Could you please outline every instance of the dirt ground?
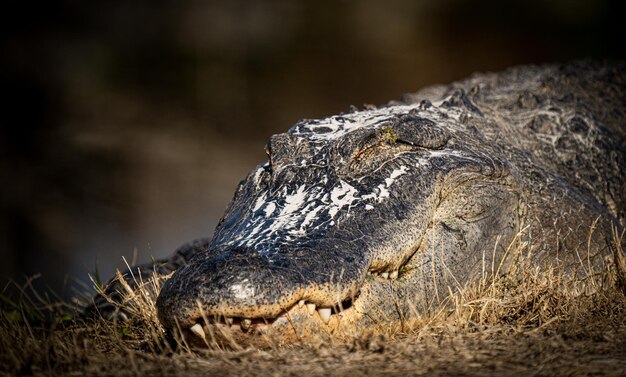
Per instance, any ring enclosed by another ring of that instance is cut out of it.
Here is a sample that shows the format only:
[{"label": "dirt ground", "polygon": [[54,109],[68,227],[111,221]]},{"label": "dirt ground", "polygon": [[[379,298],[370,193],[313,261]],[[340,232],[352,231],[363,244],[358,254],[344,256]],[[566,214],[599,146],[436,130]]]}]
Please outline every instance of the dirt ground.
[{"label": "dirt ground", "polygon": [[67,376],[270,376],[332,375],[337,376],[382,375],[442,375],[571,376],[593,375],[626,376],[626,300],[623,295],[616,294],[611,297],[591,297],[581,305],[581,310],[556,317],[539,326],[520,323],[481,324],[468,321],[460,324],[458,318],[435,321],[407,332],[389,333],[370,332],[343,339],[322,337],[284,346],[271,346],[265,349],[249,348],[239,350],[217,349],[189,349],[181,345],[167,343],[162,335],[140,323],[134,325],[99,322],[76,322],[60,323],[56,329],[22,323],[16,324],[7,311],[3,313],[0,342],[0,375]]},{"label": "dirt ground", "polygon": [[[510,328],[493,328],[471,331],[452,331],[443,329],[440,333],[391,339],[385,334],[365,336],[351,342],[307,344],[301,344],[264,350],[251,348],[240,351],[216,350],[196,350],[190,353],[181,351],[158,354],[126,342],[123,347],[107,345],[88,335],[89,330],[78,328],[59,336],[67,336],[74,349],[54,349],[59,339],[48,341],[48,347],[4,350],[0,370],[1,375],[100,376],[238,376],[244,375],[261,376],[274,376],[331,375],[335,376],[384,375],[421,375],[436,376],[463,375],[480,376],[505,375],[574,376],[591,375],[614,376],[626,375],[626,323],[619,323],[597,323],[578,328],[565,325],[556,325],[544,330],[516,331]],[[16,355],[10,356],[6,353],[31,355],[18,363],[14,363]],[[40,349],[43,353],[34,353],[33,349]]]},{"label": "dirt ground", "polygon": [[[102,318],[84,320],[78,313],[79,303],[66,303],[53,300],[39,294],[28,284],[21,287],[19,297],[0,296],[0,376],[304,376],[416,375],[439,376],[589,376],[626,376],[626,266],[620,246],[613,261],[600,271],[590,270],[589,275],[573,282],[557,271],[530,268],[522,262],[515,264],[501,275],[492,275],[468,285],[454,295],[437,311],[398,326],[388,325],[376,328],[358,328],[349,335],[327,334],[314,335],[293,343],[267,342],[265,347],[251,347],[240,344],[230,350],[207,342],[208,348],[196,348],[172,334],[166,334],[157,319],[153,296],[161,287],[157,279],[134,291],[129,289],[124,304],[132,312],[131,320],[124,322],[108,321]],[[525,255],[523,244],[518,254]]]}]

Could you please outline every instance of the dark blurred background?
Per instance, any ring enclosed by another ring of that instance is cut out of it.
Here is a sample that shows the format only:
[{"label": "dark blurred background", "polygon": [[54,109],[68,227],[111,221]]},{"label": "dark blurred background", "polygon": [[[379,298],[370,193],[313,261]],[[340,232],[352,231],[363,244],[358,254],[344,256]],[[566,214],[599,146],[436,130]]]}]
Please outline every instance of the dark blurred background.
[{"label": "dark blurred background", "polygon": [[499,70],[514,64],[565,61],[577,58],[624,58],[624,14],[618,10],[618,1],[535,0],[311,1],[120,1],[95,2],[75,0],[51,2],[5,1],[0,17],[1,39],[0,77],[2,90],[0,148],[0,290],[10,278],[23,282],[24,276],[42,273],[37,285],[59,291],[86,279],[97,266],[103,278],[112,275],[115,266],[123,266],[121,255],[143,262],[166,255],[186,241],[211,234],[238,182],[257,164],[265,160],[263,145],[271,134],[287,130],[297,119],[319,117],[347,110],[349,105],[380,104],[427,85],[460,79],[476,71]]}]

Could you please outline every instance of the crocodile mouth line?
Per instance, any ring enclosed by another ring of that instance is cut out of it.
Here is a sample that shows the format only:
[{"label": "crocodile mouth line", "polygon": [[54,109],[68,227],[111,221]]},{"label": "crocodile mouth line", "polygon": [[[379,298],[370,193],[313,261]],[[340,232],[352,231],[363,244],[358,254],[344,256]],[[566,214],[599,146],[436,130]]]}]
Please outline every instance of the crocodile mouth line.
[{"label": "crocodile mouth line", "polygon": [[295,304],[279,313],[276,317],[269,318],[257,317],[248,318],[244,317],[229,317],[222,315],[204,315],[197,319],[194,325],[189,328],[189,330],[200,337],[204,337],[202,328],[209,326],[221,329],[237,330],[243,333],[251,335],[265,331],[276,326],[293,325],[295,320],[302,318],[313,319],[317,317],[320,321],[327,325],[337,315],[346,315],[353,311],[353,302],[358,298],[358,294],[351,298],[347,299],[338,304],[333,307],[319,307],[315,304],[304,300],[300,300]]},{"label": "crocodile mouth line", "polygon": [[[316,303],[302,299],[281,311],[276,317],[256,317],[226,316],[222,314],[202,314],[193,325],[185,329],[185,332],[205,344],[217,337],[229,339],[233,336],[239,336],[252,337],[260,335],[265,335],[278,328],[290,330],[298,337],[298,328],[304,325],[318,327],[332,332],[342,324],[347,324],[351,321],[363,315],[355,304],[359,300],[360,289],[352,297],[348,297],[332,307],[320,307]],[[362,287],[366,284],[379,283],[387,280],[391,281],[399,279],[406,271],[400,273],[401,269],[391,271],[379,269],[370,269],[367,273],[367,277],[363,282]]]},{"label": "crocodile mouth line", "polygon": [[326,332],[331,333],[345,322],[357,314],[353,304],[358,297],[356,296],[352,299],[346,300],[332,308],[316,308],[315,304],[301,300],[273,318],[260,318],[226,317],[222,315],[210,315],[199,318],[194,325],[186,329],[181,330],[181,334],[192,344],[200,346],[210,346],[210,344],[227,345],[237,348],[240,341],[249,344],[271,339],[277,335],[281,338],[290,337],[297,339],[302,339],[306,332]]}]

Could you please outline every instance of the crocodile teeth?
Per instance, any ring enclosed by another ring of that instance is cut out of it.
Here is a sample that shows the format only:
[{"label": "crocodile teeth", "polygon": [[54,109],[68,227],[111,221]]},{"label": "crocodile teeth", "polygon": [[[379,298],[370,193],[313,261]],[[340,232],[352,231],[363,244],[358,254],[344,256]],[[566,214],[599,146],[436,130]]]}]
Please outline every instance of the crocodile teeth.
[{"label": "crocodile teeth", "polygon": [[300,307],[302,307],[305,303],[305,301],[303,300],[299,300],[298,305]]},{"label": "crocodile teeth", "polygon": [[233,323],[233,318],[231,317],[226,317],[225,319],[225,323],[229,326],[231,326]]},{"label": "crocodile teeth", "polygon": [[113,315],[114,317],[122,322],[128,322],[128,315],[127,317],[126,313],[120,311],[115,315],[117,316]]},{"label": "crocodile teeth", "polygon": [[204,340],[206,339],[206,336],[202,326],[198,323],[194,325],[189,329],[191,332],[199,337]]},{"label": "crocodile teeth", "polygon": [[384,272],[379,275],[384,279],[388,279],[389,275],[389,273],[388,272]]},{"label": "crocodile teeth", "polygon": [[241,329],[245,331],[249,329],[252,323],[251,319],[242,319],[240,323]]},{"label": "crocodile teeth", "polygon": [[390,279],[397,279],[398,275],[398,271],[394,271],[390,273],[389,276]]},{"label": "crocodile teeth", "polygon": [[307,310],[310,315],[311,315],[315,312],[316,306],[316,305],[312,303],[308,303],[307,305],[306,303]]},{"label": "crocodile teeth", "polygon": [[330,319],[331,313],[331,308],[321,308],[317,310],[321,318],[325,324],[328,324]]}]

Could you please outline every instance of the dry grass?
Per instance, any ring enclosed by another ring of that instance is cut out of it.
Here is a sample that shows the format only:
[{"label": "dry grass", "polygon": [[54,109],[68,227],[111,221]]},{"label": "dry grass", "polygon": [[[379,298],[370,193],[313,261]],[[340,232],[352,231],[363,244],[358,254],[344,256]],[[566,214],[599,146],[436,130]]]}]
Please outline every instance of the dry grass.
[{"label": "dry grass", "polygon": [[28,282],[20,288],[20,295],[10,303],[6,300],[0,317],[0,375],[86,375],[93,376],[116,375],[303,375],[481,375],[626,375],[626,264],[621,246],[623,235],[614,234],[613,248],[614,257],[602,271],[587,270],[587,275],[573,281],[557,269],[530,267],[527,256],[528,245],[518,242],[512,245],[509,253],[510,263],[495,266],[497,273],[484,273],[482,278],[450,297],[449,302],[430,314],[397,324],[376,328],[361,329],[352,336],[321,336],[285,346],[271,345],[264,349],[235,346],[225,349],[214,344],[207,349],[195,349],[178,336],[168,338],[156,319],[153,296],[159,289],[159,281],[146,281],[138,292],[128,288],[126,299],[131,304],[132,318],[129,322],[84,321],[74,314],[76,306],[37,295]]}]

